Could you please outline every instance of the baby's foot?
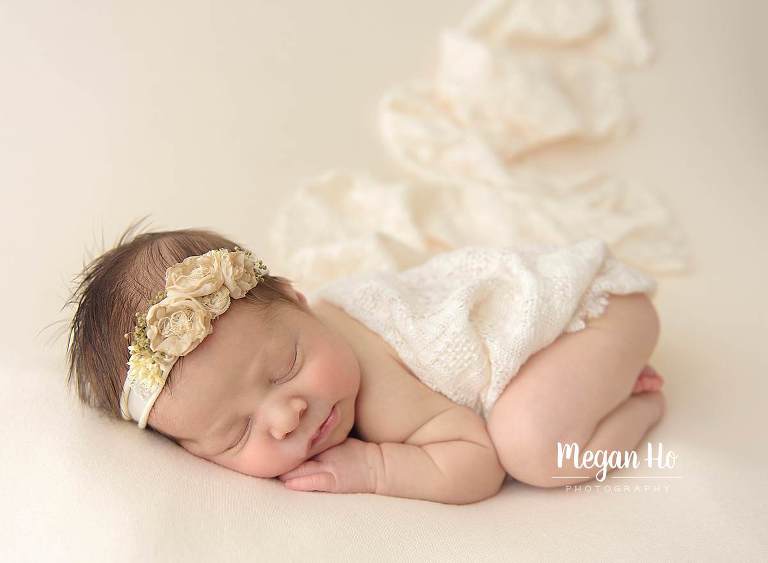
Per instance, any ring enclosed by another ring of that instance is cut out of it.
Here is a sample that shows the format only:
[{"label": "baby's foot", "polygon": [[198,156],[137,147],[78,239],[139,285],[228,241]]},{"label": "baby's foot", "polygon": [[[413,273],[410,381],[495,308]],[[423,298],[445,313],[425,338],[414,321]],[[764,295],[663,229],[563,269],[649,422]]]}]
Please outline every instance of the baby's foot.
[{"label": "baby's foot", "polygon": [[649,365],[645,365],[643,369],[640,373],[635,383],[632,394],[660,390],[664,383],[663,377],[653,368]]}]

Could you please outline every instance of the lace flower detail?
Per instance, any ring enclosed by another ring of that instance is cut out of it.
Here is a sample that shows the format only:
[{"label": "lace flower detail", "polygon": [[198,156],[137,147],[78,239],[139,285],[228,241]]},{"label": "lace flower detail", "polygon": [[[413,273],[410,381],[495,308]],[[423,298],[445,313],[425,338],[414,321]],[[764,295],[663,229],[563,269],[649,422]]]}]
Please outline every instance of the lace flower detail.
[{"label": "lace flower detail", "polygon": [[200,297],[216,292],[224,282],[222,267],[222,250],[212,250],[200,256],[192,256],[173,266],[169,267],[166,271],[166,291],[168,296],[176,295],[190,297]]},{"label": "lace flower detail", "polygon": [[253,287],[257,284],[268,271],[261,260],[255,260],[249,251],[238,250],[234,252],[229,252],[222,257],[221,266],[223,274],[224,282],[230,293],[232,298],[237,299],[241,298]]},{"label": "lace flower detail", "polygon": [[201,305],[208,311],[212,318],[217,317],[225,312],[229,307],[231,302],[230,293],[227,287],[223,286],[213,293],[199,298]]},{"label": "lace flower detail", "polygon": [[182,356],[191,352],[212,330],[210,313],[197,299],[175,295],[166,298],[160,302],[150,307],[146,315],[147,331],[147,336],[150,348],[154,351],[158,351],[175,356]]}]

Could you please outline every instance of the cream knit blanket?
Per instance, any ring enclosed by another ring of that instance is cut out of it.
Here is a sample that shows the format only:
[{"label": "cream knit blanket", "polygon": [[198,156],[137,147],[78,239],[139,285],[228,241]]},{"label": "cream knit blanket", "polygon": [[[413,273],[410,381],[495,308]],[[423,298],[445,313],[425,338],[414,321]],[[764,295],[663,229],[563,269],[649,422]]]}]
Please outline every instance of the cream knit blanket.
[{"label": "cream knit blanket", "polygon": [[471,408],[486,418],[499,395],[529,357],[552,342],[564,332],[572,332],[585,328],[585,320],[602,314],[612,294],[643,292],[653,296],[657,288],[655,280],[615,259],[600,239],[587,239],[576,244],[564,246],[528,245],[517,248],[466,247],[436,255],[423,264],[403,272],[384,272],[360,274],[332,282],[313,294],[312,300],[324,299],[337,305],[386,340],[412,372],[426,385],[457,403]]}]

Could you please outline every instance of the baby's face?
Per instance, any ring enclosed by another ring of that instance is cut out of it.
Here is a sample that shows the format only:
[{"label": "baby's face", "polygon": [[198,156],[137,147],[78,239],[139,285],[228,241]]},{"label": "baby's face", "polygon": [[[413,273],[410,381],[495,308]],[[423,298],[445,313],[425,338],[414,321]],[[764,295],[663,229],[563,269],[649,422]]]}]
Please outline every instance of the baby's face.
[{"label": "baby's face", "polygon": [[[164,389],[150,413],[149,426],[175,438],[182,447],[195,455],[245,474],[269,478],[283,474],[315,455],[344,441],[354,425],[356,399],[360,384],[360,368],[356,357],[346,340],[311,314],[309,307],[304,311],[278,304],[274,318],[266,319],[244,300],[233,300],[228,310],[214,321],[212,333],[175,368],[173,390]],[[336,405],[340,417],[334,428],[318,443],[310,446],[311,438]]]}]

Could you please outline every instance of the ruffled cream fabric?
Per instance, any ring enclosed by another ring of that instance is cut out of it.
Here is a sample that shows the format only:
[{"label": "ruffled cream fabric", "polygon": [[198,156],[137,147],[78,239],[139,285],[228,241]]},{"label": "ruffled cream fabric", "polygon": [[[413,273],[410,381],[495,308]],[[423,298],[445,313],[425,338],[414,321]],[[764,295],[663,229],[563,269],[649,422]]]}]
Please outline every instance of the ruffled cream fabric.
[{"label": "ruffled cream fabric", "polygon": [[492,0],[478,3],[455,28],[446,29],[439,35],[437,63],[433,75],[394,86],[381,97],[378,119],[384,145],[404,175],[398,179],[379,179],[364,171],[329,170],[305,182],[277,214],[270,230],[272,267],[311,291],[339,277],[374,270],[399,271],[418,264],[438,252],[472,244],[502,247],[525,243],[566,244],[592,237],[602,239],[616,256],[631,265],[658,274],[683,272],[689,269],[689,252],[685,237],[661,199],[648,190],[594,170],[540,169],[524,163],[529,155],[542,154],[567,142],[583,150],[597,139],[603,143],[631,132],[632,117],[622,89],[621,72],[650,61],[652,50],[643,30],[637,0]]}]

